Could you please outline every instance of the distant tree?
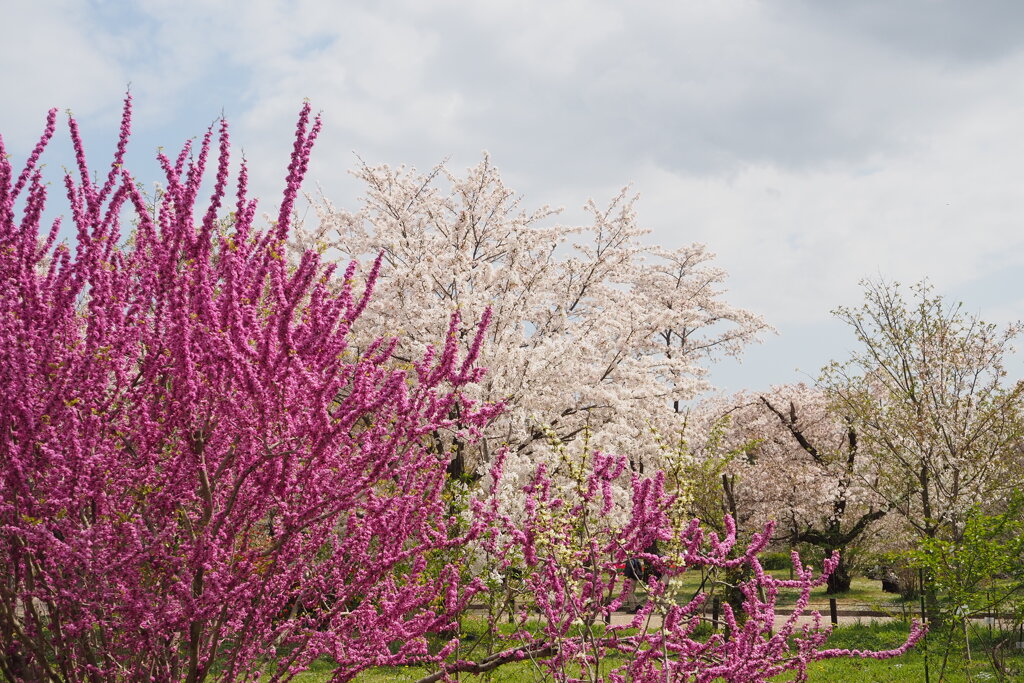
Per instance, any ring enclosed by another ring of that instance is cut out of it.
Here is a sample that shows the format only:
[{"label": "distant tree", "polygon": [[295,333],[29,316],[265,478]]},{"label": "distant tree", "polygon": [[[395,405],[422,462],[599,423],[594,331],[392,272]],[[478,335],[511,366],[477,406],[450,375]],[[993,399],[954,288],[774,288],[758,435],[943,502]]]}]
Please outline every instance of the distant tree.
[{"label": "distant tree", "polygon": [[[36,164],[56,126],[52,110],[45,133],[17,178],[0,142],[0,420],[0,671],[8,681],[286,680],[324,654],[337,661],[337,681],[375,664],[441,661],[457,643],[429,653],[424,634],[446,630],[481,584],[461,579],[459,566],[428,567],[427,559],[479,532],[454,533],[443,496],[445,462],[424,444],[424,435],[456,428],[448,416],[457,411],[461,428],[476,429],[495,411],[464,402],[459,390],[483,371],[473,369],[483,333],[459,361],[456,316],[439,355],[430,352],[403,370],[390,361],[394,342],[371,342],[358,352],[348,342],[377,276],[374,267],[362,296],[354,294],[354,263],[336,291],[331,285],[334,270],[309,251],[291,269],[283,256],[295,199],[320,122],[310,123],[308,104],[300,115],[280,213],[272,229],[257,230],[242,165],[234,213],[226,221],[217,215],[227,188],[229,146],[226,123],[221,123],[215,188],[207,208],[194,216],[213,131],[207,132],[192,162],[187,144],[175,161],[160,155],[168,183],[151,208],[122,164],[131,122],[127,99],[117,152],[101,187],[91,179],[74,119],[69,119],[81,180],[65,180],[77,237],[74,251],[57,242],[59,220],[45,237],[38,232],[47,190]],[[122,209],[130,213],[137,229],[123,245],[119,225]]]},{"label": "distant tree", "polygon": [[838,411],[849,417],[860,438],[860,449],[870,454],[875,470],[862,479],[923,539],[960,540],[969,514],[976,508],[997,510],[1020,483],[1024,469],[1021,445],[1022,426],[1021,401],[1024,383],[1007,383],[1004,361],[1021,329],[1019,323],[1000,328],[964,312],[961,305],[949,305],[925,283],[914,286],[914,301],[908,304],[897,284],[865,282],[865,304],[858,309],[838,308],[835,314],[852,327],[862,347],[843,363],[834,363],[825,370],[821,383]]},{"label": "distant tree", "polygon": [[361,166],[354,174],[367,186],[363,206],[353,213],[322,204],[318,228],[302,233],[297,243],[344,259],[384,253],[377,296],[366,313],[375,324],[362,330],[366,343],[377,335],[402,332],[396,355],[412,358],[445,332],[437,320],[458,309],[470,321],[492,307],[493,316],[481,362],[489,368],[487,378],[473,391],[476,398],[505,403],[505,413],[488,427],[476,453],[467,453],[464,444],[454,444],[453,473],[460,473],[490,459],[496,448],[507,445],[512,449],[507,466],[509,479],[524,483],[552,437],[566,443],[587,430],[593,442],[610,451],[628,453],[637,471],[658,465],[660,453],[651,432],[671,432],[677,423],[673,407],[706,389],[706,362],[723,355],[734,355],[768,328],[759,317],[725,302],[720,289],[726,272],[708,264],[712,256],[701,244],[669,250],[642,244],[632,199],[621,193],[606,210],[587,204],[594,222],[584,227],[546,226],[552,209],[523,210],[520,199],[505,185],[488,157],[459,178],[440,165],[424,176],[403,168]]}]

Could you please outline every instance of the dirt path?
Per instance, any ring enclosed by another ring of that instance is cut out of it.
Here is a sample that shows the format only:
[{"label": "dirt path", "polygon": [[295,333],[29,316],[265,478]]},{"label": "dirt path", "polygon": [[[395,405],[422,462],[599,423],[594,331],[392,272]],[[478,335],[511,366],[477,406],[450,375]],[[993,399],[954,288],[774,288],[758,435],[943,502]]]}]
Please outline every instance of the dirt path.
[{"label": "dirt path", "polygon": [[[838,625],[849,625],[877,623],[892,621],[894,617],[868,613],[860,614],[840,613],[838,620]],[[623,612],[617,612],[612,615],[611,625],[624,626],[632,622],[634,615]],[[776,629],[780,627],[787,621],[789,614],[776,614],[774,624]],[[797,620],[797,625],[813,624],[814,618],[810,615],[801,615]],[[650,615],[650,628],[656,629],[661,627],[661,618],[656,615]],[[829,625],[829,615],[826,607],[822,615],[822,625]]]}]

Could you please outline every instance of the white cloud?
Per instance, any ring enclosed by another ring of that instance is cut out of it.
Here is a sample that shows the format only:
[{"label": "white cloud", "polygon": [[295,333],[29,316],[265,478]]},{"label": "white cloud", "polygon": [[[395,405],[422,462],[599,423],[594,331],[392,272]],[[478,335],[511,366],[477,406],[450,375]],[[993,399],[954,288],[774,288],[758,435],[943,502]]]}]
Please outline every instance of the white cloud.
[{"label": "white cloud", "polygon": [[23,150],[32,144],[48,106],[71,106],[93,130],[114,131],[123,86],[131,80],[137,104],[137,149],[176,145],[201,131],[223,108],[233,123],[233,139],[244,147],[268,211],[283,179],[296,112],[308,96],[327,123],[309,173],[341,204],[351,204],[359,190],[344,176],[356,150],[369,162],[410,163],[424,169],[448,156],[456,168],[472,164],[486,148],[529,205],[566,205],[570,221],[588,196],[605,199],[631,179],[642,196],[640,216],[662,243],[703,241],[720,254],[734,297],[787,331],[826,326],[828,308],[859,300],[858,278],[879,274],[908,282],[929,275],[940,291],[970,294],[968,305],[1000,320],[1021,303],[1007,294],[1009,273],[1024,271],[1024,237],[1020,236],[1024,93],[1024,7],[1018,3],[974,4],[922,0],[836,4],[798,1],[636,2],[628,4],[574,0],[481,3],[458,0],[327,3],[314,0],[63,2],[14,4],[4,12],[8,38],[0,44],[0,85],[7,96],[0,120],[5,140]]},{"label": "white cloud", "polygon": [[53,107],[73,109],[77,115],[117,112],[126,82],[125,73],[104,42],[92,39],[88,15],[80,4],[67,0],[58,0],[48,3],[26,2],[5,4],[3,11],[3,38],[0,43],[0,91],[4,92],[4,106],[0,108],[0,131],[8,145],[27,152],[41,133],[46,111]]}]

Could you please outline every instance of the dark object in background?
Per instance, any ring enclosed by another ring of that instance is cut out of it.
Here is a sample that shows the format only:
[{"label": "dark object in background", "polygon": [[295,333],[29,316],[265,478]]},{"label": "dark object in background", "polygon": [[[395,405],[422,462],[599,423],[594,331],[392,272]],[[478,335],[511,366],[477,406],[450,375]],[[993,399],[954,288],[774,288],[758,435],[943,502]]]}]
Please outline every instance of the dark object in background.
[{"label": "dark object in background", "polygon": [[882,587],[882,591],[888,593],[900,594],[902,592],[899,577],[891,570],[884,573],[881,578]]},{"label": "dark object in background", "polygon": [[[627,560],[624,569],[624,574],[628,578],[638,582],[647,583],[651,577],[660,580],[662,574],[655,566],[654,562],[648,559],[639,557],[635,557]],[[644,552],[645,554],[659,556],[660,558],[660,554],[656,540]]]}]

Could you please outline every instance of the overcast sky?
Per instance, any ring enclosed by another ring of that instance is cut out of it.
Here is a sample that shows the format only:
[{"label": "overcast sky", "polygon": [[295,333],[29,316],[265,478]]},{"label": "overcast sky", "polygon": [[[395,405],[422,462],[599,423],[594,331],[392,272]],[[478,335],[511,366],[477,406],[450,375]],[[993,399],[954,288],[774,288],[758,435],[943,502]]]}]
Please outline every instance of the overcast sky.
[{"label": "overcast sky", "polygon": [[[346,173],[356,159],[429,168],[446,157],[457,170],[471,166],[485,149],[528,206],[565,206],[564,221],[576,222],[588,197],[604,203],[630,182],[640,194],[639,215],[655,243],[672,246],[705,242],[730,274],[728,300],[762,314],[780,333],[746,354],[743,364],[720,363],[711,380],[733,391],[807,379],[830,359],[845,357],[854,342],[828,311],[861,301],[859,279],[878,276],[909,283],[928,276],[936,290],[995,323],[1024,317],[1024,187],[1024,3],[938,0],[621,2],[555,0],[354,2],[36,0],[4,3],[0,52],[0,131],[19,164],[39,133],[48,107],[70,108],[79,118],[96,166],[107,156],[116,134],[121,95],[130,82],[136,105],[135,134],[129,165],[142,180],[157,178],[149,160],[158,144],[171,148],[202,132],[222,110],[257,174],[256,187],[267,198],[278,195],[297,111],[308,97],[326,123],[308,176],[339,206],[355,207],[359,189]],[[53,170],[72,161],[64,133],[47,160]]]}]

